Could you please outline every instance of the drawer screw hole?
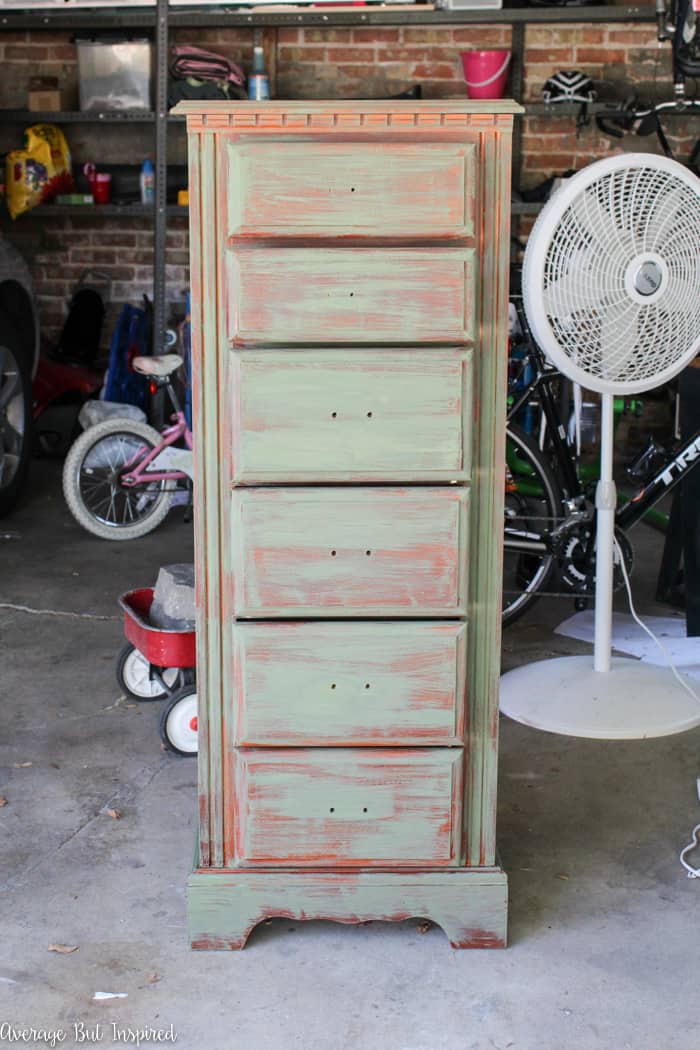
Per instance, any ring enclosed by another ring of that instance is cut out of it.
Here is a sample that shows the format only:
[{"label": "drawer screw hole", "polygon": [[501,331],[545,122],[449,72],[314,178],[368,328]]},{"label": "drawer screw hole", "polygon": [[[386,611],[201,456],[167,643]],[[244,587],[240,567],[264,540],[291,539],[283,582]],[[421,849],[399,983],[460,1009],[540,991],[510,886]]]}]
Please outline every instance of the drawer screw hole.
[{"label": "drawer screw hole", "polygon": [[368,690],[370,689],[370,683],[366,683],[365,685],[365,689]]},{"label": "drawer screw hole", "polygon": [[329,813],[334,813],[334,807],[330,807]]},{"label": "drawer screw hole", "polygon": [[331,685],[331,689],[336,689],[336,683],[332,683]]},{"label": "drawer screw hole", "polygon": [[331,556],[335,557],[337,553],[336,550],[331,550],[330,555],[331,553]]},{"label": "drawer screw hole", "polygon": [[371,556],[372,553],[371,550],[366,550],[366,556]]},{"label": "drawer screw hole", "polygon": [[350,292],[350,297],[354,297],[354,292]]},{"label": "drawer screw hole", "polygon": [[367,418],[372,418],[373,413],[370,411],[368,412],[367,413]]},{"label": "drawer screw hole", "polygon": [[368,811],[367,807],[364,807],[363,810],[364,813],[367,813]]},{"label": "drawer screw hole", "polygon": [[355,187],[351,187],[351,192],[354,193],[355,191]]},{"label": "drawer screw hole", "polygon": [[336,417],[337,419],[337,411],[336,413],[335,411],[331,413],[331,417],[335,419]]}]

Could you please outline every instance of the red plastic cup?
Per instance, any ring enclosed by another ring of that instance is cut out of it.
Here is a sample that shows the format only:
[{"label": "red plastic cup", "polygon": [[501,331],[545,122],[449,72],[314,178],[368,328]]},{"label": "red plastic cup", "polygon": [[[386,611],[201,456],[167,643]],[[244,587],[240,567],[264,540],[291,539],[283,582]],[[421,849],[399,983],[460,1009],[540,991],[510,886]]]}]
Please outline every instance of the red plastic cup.
[{"label": "red plastic cup", "polygon": [[91,180],[91,187],[95,204],[108,204],[111,196],[111,174],[107,173],[96,173]]},{"label": "red plastic cup", "polygon": [[511,52],[506,50],[475,50],[461,53],[461,57],[468,97],[472,99],[499,99],[503,97],[505,90],[511,57]]}]

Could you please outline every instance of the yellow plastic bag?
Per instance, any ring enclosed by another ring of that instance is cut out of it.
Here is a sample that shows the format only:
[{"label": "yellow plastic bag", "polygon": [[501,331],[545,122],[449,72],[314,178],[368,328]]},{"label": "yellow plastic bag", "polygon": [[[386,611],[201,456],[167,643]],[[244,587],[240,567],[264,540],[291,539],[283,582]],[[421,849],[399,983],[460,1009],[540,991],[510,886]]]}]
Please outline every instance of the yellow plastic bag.
[{"label": "yellow plastic bag", "polygon": [[50,124],[37,124],[25,130],[25,149],[9,152],[6,159],[6,194],[8,210],[13,219],[41,203],[49,201],[58,193],[70,193],[73,188],[70,154],[66,140],[60,129]]}]

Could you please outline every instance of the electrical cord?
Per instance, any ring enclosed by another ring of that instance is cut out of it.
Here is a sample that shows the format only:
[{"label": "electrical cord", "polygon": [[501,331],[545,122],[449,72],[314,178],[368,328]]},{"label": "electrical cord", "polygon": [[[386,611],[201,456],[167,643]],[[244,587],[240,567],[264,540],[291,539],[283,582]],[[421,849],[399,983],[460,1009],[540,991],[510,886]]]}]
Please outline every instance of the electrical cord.
[{"label": "electrical cord", "polygon": [[635,622],[654,642],[662,654],[674,676],[683,689],[700,705],[700,697],[690,685],[679,673],[667,649],[646,624],[640,618],[634,606],[629,578],[624,558],[616,537],[614,543],[625,585],[630,611]]},{"label": "electrical cord", "polygon": [[700,832],[700,824],[698,824],[691,830],[692,840],[680,853],[680,862],[687,872],[687,877],[693,879],[700,878],[700,869],[691,866],[685,859],[686,855],[695,849],[699,845],[698,836],[698,832]]},{"label": "electrical cord", "polygon": [[[631,586],[623,554],[618,541],[614,537],[614,543],[626,589],[629,607],[632,617],[637,624],[654,642],[664,657],[676,680],[695,701],[700,705],[700,697],[690,685],[679,673],[667,649],[641,619],[636,611],[633,600]],[[700,843],[698,836],[700,832],[700,822],[691,831],[691,841],[680,852],[679,859],[689,878],[700,878],[700,868],[694,867],[686,861],[686,855],[693,851]],[[698,783],[698,791],[700,796],[700,777]]]}]

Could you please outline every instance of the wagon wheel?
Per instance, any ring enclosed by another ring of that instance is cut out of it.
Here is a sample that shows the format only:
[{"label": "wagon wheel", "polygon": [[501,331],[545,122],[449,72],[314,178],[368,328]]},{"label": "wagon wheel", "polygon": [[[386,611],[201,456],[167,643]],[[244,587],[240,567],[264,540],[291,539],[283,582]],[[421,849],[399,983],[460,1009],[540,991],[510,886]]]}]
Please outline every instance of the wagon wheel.
[{"label": "wagon wheel", "polygon": [[116,667],[117,682],[124,693],[138,701],[150,701],[161,700],[169,696],[179,681],[180,668],[167,668],[159,669],[159,679],[153,675],[154,670],[148,660],[131,643],[127,643],[120,652]]},{"label": "wagon wheel", "polygon": [[193,683],[176,690],[163,706],[160,719],[160,734],[165,747],[177,754],[185,756],[196,755],[198,750],[197,686]]}]

